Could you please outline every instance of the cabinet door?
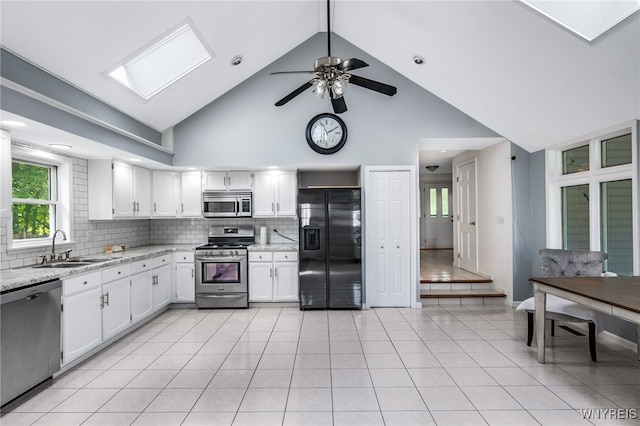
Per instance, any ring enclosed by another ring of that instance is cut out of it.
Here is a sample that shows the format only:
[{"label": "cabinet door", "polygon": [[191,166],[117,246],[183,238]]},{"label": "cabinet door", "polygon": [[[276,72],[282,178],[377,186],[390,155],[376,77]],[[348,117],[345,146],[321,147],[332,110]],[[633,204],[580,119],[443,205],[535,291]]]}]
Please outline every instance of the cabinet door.
[{"label": "cabinet door", "polygon": [[275,276],[274,285],[274,301],[298,301],[298,267],[297,262],[276,262],[274,265]]},{"label": "cabinet door", "polygon": [[129,278],[125,278],[102,285],[103,306],[102,311],[102,334],[103,340],[107,340],[129,327],[131,322],[130,311],[130,282]]},{"label": "cabinet door", "polygon": [[202,185],[200,172],[182,172],[181,177],[181,194],[180,217],[202,217]]},{"label": "cabinet door", "polygon": [[276,177],[276,216],[290,216],[295,217],[297,213],[297,186],[296,173],[291,171],[285,171],[277,173]]},{"label": "cabinet door", "polygon": [[131,297],[131,315],[132,323],[135,323],[149,315],[153,312],[153,296],[152,273],[151,269],[140,273],[130,276],[131,282],[131,287],[130,291]]},{"label": "cabinet door", "polygon": [[[133,167],[128,164],[115,161],[113,163],[113,217],[132,217],[134,212],[133,209]],[[104,196],[108,196],[108,194],[104,194]]]},{"label": "cabinet door", "polygon": [[140,217],[149,217],[151,212],[151,174],[150,170],[135,166],[133,168],[133,199],[136,203],[136,207],[135,216]]},{"label": "cabinet door", "polygon": [[264,172],[254,172],[253,205],[253,214],[255,217],[266,216],[275,216],[274,186],[273,182],[274,174],[268,170]]},{"label": "cabinet door", "polygon": [[227,187],[227,172],[204,172],[202,178],[202,189],[205,190],[226,191]]},{"label": "cabinet door", "polygon": [[168,263],[167,265],[154,269],[153,273],[155,276],[155,284],[153,287],[153,310],[155,311],[164,306],[170,304],[171,292],[171,267]]},{"label": "cabinet door", "polygon": [[63,298],[62,327],[62,337],[63,365],[79,357],[100,344],[102,340],[102,317],[100,304],[101,288],[99,287],[91,290],[68,297]]},{"label": "cabinet door", "polygon": [[231,171],[227,173],[227,186],[229,190],[252,190],[252,179],[251,172],[247,171]]},{"label": "cabinet door", "polygon": [[272,262],[249,262],[249,301],[254,302],[271,302],[273,299],[273,277]]},{"label": "cabinet door", "polygon": [[195,302],[195,292],[194,269],[194,263],[176,263],[176,302],[181,303],[191,303]]},{"label": "cabinet door", "polygon": [[153,217],[176,217],[178,209],[177,207],[178,197],[178,173],[169,171],[153,171],[152,190],[153,209],[152,214]]}]

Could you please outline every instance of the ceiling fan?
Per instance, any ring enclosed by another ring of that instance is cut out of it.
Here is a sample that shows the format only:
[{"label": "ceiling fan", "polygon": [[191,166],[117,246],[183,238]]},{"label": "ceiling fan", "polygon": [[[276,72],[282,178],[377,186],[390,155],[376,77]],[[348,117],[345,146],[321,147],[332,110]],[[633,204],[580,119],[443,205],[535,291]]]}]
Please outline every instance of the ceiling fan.
[{"label": "ceiling fan", "polygon": [[313,93],[323,98],[325,93],[328,92],[335,113],[342,113],[348,110],[343,96],[348,83],[368,89],[390,96],[395,95],[397,91],[396,87],[355,75],[349,71],[369,66],[364,61],[354,58],[345,60],[331,56],[330,0],[327,0],[327,56],[319,58],[314,62],[314,71],[288,71],[274,72],[270,74],[314,74],[316,76],[274,104],[281,107],[308,89],[313,87]]}]

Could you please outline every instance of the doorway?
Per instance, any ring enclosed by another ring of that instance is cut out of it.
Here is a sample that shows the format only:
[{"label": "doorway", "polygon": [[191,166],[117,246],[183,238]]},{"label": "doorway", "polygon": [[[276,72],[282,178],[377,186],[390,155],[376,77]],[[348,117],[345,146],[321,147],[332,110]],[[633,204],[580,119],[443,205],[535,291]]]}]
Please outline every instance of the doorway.
[{"label": "doorway", "polygon": [[452,249],[453,245],[453,216],[452,183],[450,179],[448,182],[425,182],[421,184],[421,240],[420,245],[421,249]]}]

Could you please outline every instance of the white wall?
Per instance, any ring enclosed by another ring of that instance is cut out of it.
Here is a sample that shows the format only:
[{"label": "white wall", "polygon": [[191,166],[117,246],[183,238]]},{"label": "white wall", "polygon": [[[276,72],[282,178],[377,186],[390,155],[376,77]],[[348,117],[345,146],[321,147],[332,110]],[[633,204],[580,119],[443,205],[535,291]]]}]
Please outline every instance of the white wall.
[{"label": "white wall", "polygon": [[[477,178],[476,184],[477,204],[478,272],[492,276],[494,288],[504,291],[507,296],[506,303],[511,303],[513,298],[513,264],[511,170],[511,147],[509,141],[503,141],[479,151],[468,151],[453,158],[453,171],[457,165],[475,157]],[[502,223],[498,223],[499,217],[503,219]],[[454,235],[454,250],[456,244]]]},{"label": "white wall", "polygon": [[332,37],[332,53],[346,59],[354,57],[364,60],[371,66],[353,71],[358,75],[396,86],[399,92],[392,98],[351,84],[345,95],[348,111],[340,115],[348,127],[348,139],[344,148],[334,155],[320,155],[310,149],[305,139],[305,129],[310,119],[319,113],[332,111],[329,99],[318,99],[308,90],[281,107],[275,107],[274,103],[310,79],[308,74],[268,75],[274,71],[311,69],[316,58],[325,55],[325,34],[318,34],[266,68],[174,127],[175,165],[215,168],[263,168],[271,165],[307,169],[326,169],[334,167],[399,164],[418,165],[418,141],[423,138],[468,138],[497,136],[492,131],[404,77],[359,49],[337,36]]}]

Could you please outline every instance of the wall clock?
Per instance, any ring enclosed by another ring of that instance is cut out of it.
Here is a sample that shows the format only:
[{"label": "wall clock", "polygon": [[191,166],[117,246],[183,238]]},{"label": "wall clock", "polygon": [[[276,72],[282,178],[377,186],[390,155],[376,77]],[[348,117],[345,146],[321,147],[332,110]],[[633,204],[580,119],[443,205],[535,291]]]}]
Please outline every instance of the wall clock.
[{"label": "wall clock", "polygon": [[311,119],[306,128],[306,139],[310,147],[315,151],[321,154],[332,154],[340,150],[344,145],[347,139],[347,129],[343,120],[335,115],[330,113],[323,113],[317,115]]}]

